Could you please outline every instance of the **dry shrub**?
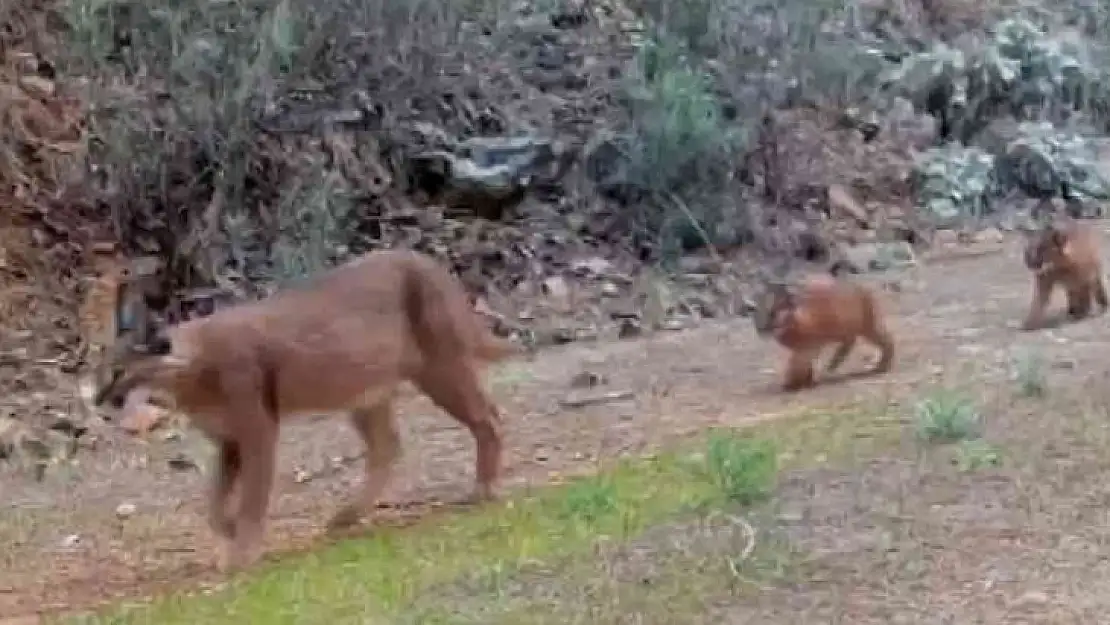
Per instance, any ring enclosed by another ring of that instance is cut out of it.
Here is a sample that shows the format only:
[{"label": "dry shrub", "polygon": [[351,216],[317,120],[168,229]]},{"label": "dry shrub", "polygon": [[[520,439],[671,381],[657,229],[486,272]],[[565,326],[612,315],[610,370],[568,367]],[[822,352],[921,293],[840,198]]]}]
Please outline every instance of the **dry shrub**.
[{"label": "dry shrub", "polygon": [[[90,122],[98,141],[91,156],[102,172],[93,193],[126,244],[162,252],[181,284],[283,281],[332,263],[351,248],[354,231],[347,220],[355,204],[373,204],[398,174],[393,136],[394,115],[414,111],[429,117],[446,110],[473,125],[487,123],[470,111],[450,111],[462,101],[449,98],[474,71],[463,64],[461,48],[474,45],[475,33],[496,31],[500,0],[478,3],[409,2],[401,0],[352,0],[324,3],[303,0],[236,0],[218,3],[190,0],[166,9],[135,0],[108,3],[75,0],[69,12],[82,72],[94,78],[91,97],[99,110]],[[504,129],[496,119],[487,132]]]},{"label": "dry shrub", "polygon": [[4,322],[0,332],[0,351],[17,355],[35,367],[5,367],[0,377],[0,394],[4,395],[3,407],[21,419],[43,407],[26,403],[34,396],[58,410],[58,396],[28,395],[28,391],[55,390],[63,381],[62,374],[73,366],[72,349],[77,341],[74,313],[77,307],[76,279],[80,271],[83,247],[90,235],[85,216],[67,210],[62,191],[79,172],[85,152],[82,105],[52,79],[53,69],[46,57],[53,51],[52,23],[49,3],[33,2],[24,4],[6,2],[0,11],[0,96],[0,317]]}]

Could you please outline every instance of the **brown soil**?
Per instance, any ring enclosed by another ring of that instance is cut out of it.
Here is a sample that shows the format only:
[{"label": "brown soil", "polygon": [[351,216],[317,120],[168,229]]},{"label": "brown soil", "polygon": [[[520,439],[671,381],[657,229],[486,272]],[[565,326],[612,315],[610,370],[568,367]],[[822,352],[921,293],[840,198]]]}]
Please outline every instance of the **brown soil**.
[{"label": "brown soil", "polygon": [[[894,372],[884,377],[862,377],[789,396],[776,392],[783,351],[757,340],[748,320],[733,320],[635,341],[569,346],[499,370],[492,384],[509,422],[508,486],[544,482],[572,472],[590,471],[600,460],[668,443],[716,424],[736,425],[775,417],[805,407],[827,407],[858,402],[907,400],[941,379],[974,382],[984,389],[1005,384],[1017,350],[1033,350],[1053,365],[1050,374],[1088,393],[1077,372],[1096,371],[1110,340],[1103,338],[1103,317],[1031,334],[1015,330],[1025,311],[1030,285],[1014,238],[1002,253],[963,260],[939,261],[881,279],[899,285],[886,293],[899,343]],[[807,498],[795,537],[815,550],[818,562],[833,574],[824,589],[857,608],[838,613],[854,622],[948,622],[953,615],[982,619],[993,588],[1016,576],[1042,575],[1067,589],[1098,588],[1099,571],[1096,530],[1080,542],[1059,545],[1062,530],[1051,529],[1064,513],[1073,524],[1100,493],[1089,478],[1051,492],[1040,482],[1035,504],[1019,474],[997,482],[988,477],[933,477],[901,467],[877,465],[861,477],[813,474],[794,487],[823,495]],[[3,475],[9,506],[0,529],[0,541],[7,545],[0,584],[0,615],[84,608],[113,598],[143,596],[170,585],[195,584],[213,577],[214,543],[203,521],[202,474],[168,468],[166,459],[184,449],[199,457],[199,443],[189,434],[181,441],[136,441],[105,429],[98,451],[81,455],[79,466],[51,472],[43,483]],[[339,418],[295,424],[284,431],[278,490],[271,509],[270,550],[309,546],[359,472],[349,467],[300,483],[293,477],[300,466],[312,471],[356,450]],[[474,449],[465,434],[421,399],[406,405],[408,450],[401,473],[386,497],[407,504],[385,514],[403,521],[435,502],[461,497],[470,485]],[[851,544],[854,528],[876,523],[876,515],[903,520],[936,539],[917,548],[929,552],[928,569],[915,579],[896,561]],[[1052,430],[1042,419],[1025,419],[1003,433],[1011,441],[1032,441],[1043,456],[1054,442],[1072,458],[1095,458],[1084,438]],[[571,392],[570,380],[585,369],[609,377],[605,390],[632,390],[634,398],[569,410],[559,404]],[[1094,607],[1073,603],[1063,622],[1092,622]],[[844,366],[845,372],[865,368],[874,356],[863,345]],[[1056,459],[1056,464],[1030,463],[1063,479],[1077,461]],[[1039,584],[1030,584],[1031,601],[1043,608],[1058,601]],[[116,517],[120,503],[134,504],[135,512],[123,521]],[[1080,393],[1060,393],[1061,401],[1074,402]],[[977,378],[960,379],[969,362]],[[848,571],[835,568],[839,557],[847,558]],[[922,618],[922,604],[938,608]],[[881,591],[890,603],[871,601]],[[894,498],[903,512],[890,511]],[[1008,564],[992,573],[988,565]]]}]

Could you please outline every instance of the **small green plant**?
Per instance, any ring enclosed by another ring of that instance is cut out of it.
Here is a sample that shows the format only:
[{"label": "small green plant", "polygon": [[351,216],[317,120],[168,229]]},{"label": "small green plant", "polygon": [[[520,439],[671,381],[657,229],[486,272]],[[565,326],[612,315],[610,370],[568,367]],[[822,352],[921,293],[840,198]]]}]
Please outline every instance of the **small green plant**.
[{"label": "small green plant", "polygon": [[973,401],[960,394],[946,391],[937,393],[918,402],[915,408],[916,431],[919,438],[928,442],[953,442],[978,438],[981,432],[981,416]]},{"label": "small green plant", "polygon": [[580,480],[570,485],[564,492],[560,517],[566,519],[576,519],[589,523],[593,523],[598,519],[614,512],[618,506],[619,494],[615,483],[602,476],[598,476]]},{"label": "small green plant", "polygon": [[710,436],[706,456],[706,466],[710,479],[729,501],[743,505],[749,505],[766,499],[774,488],[778,467],[777,462],[778,458],[774,443],[770,440],[746,438],[714,431]]},{"label": "small green plant", "polygon": [[1039,354],[1028,352],[1022,352],[1014,361],[1014,379],[1018,386],[1018,393],[1024,397],[1042,397],[1048,393],[1047,382],[1045,371],[1045,361]]},{"label": "small green plant", "polygon": [[1002,462],[1002,456],[1000,450],[994,445],[982,439],[962,441],[957,447],[952,461],[960,470],[965,472],[978,470],[983,468],[1000,466]]}]

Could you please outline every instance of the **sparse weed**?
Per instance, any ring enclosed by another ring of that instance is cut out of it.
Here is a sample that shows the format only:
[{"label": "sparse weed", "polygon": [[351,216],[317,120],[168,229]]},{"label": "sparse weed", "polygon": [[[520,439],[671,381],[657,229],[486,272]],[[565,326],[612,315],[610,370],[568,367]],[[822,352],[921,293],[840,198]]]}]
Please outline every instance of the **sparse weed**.
[{"label": "sparse weed", "polygon": [[927,442],[953,442],[978,438],[981,434],[982,416],[972,400],[958,393],[945,391],[936,393],[918,402],[915,408],[915,417],[916,431],[919,438]]},{"label": "sparse weed", "polygon": [[772,491],[777,473],[777,453],[773,442],[769,440],[744,438],[713,431],[709,438],[706,463],[710,479],[722,492],[728,500],[743,505],[749,505],[765,499]]},{"label": "sparse weed", "polygon": [[963,472],[973,471],[989,467],[996,467],[1002,464],[1002,456],[1000,450],[994,445],[982,439],[964,440],[956,447],[953,463]]},{"label": "sparse weed", "polygon": [[1018,392],[1023,397],[1042,397],[1047,394],[1048,389],[1045,371],[1045,361],[1040,354],[1032,352],[1022,352],[1015,358],[1013,370],[1013,378],[1018,386]]}]

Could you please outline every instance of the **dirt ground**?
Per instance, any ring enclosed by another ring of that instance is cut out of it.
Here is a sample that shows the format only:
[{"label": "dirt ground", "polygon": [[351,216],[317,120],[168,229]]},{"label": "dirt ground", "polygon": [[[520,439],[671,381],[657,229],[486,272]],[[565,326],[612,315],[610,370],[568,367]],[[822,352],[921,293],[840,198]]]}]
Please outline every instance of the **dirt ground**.
[{"label": "dirt ground", "polygon": [[[928,460],[878,460],[858,474],[812,472],[790,478],[782,495],[784,531],[812,554],[813,577],[804,587],[768,592],[756,606],[720,604],[709,623],[912,623],[987,622],[1090,623],[1109,606],[1110,570],[1098,547],[1110,540],[1105,503],[1108,497],[1105,413],[1105,317],[1029,334],[1016,331],[1031,289],[1015,236],[999,254],[926,263],[906,271],[872,276],[881,283],[897,283],[885,292],[899,341],[895,370],[887,376],[859,378],[788,396],[775,390],[783,355],[780,349],[758,341],[748,320],[736,319],[634,341],[572,345],[502,368],[490,381],[509,422],[506,487],[542,482],[594,467],[599,460],[669,443],[715,424],[737,425],[797,411],[867,401],[907,402],[941,379],[974,384],[1000,416],[989,426],[1002,445],[1025,460],[1007,468],[970,474],[928,470]],[[189,433],[176,440],[133,441],[106,428],[98,451],[82,455],[80,466],[52,471],[42,483],[14,474],[2,474],[5,505],[0,542],[10,546],[0,558],[0,615],[83,608],[118,597],[140,597],[171,585],[201,583],[213,577],[215,546],[203,520],[202,472],[172,467],[168,459],[182,452],[202,460],[202,444]],[[341,419],[297,423],[284,430],[277,488],[271,509],[269,549],[297,549],[309,545],[360,472],[357,464],[332,469],[333,459],[356,451]],[[398,505],[384,512],[402,520],[435,503],[465,495],[472,479],[473,445],[466,435],[421,398],[405,406],[407,455],[387,498]],[[999,394],[1021,353],[1036,353],[1046,361],[1053,392],[1039,404],[1002,403]],[[572,409],[561,405],[574,391],[571,380],[585,370],[607,377],[599,392],[628,391],[632,397]],[[845,371],[866,367],[874,355],[865,345],[844,366]],[[1053,418],[1052,412],[1091,415],[1078,421]]]}]

